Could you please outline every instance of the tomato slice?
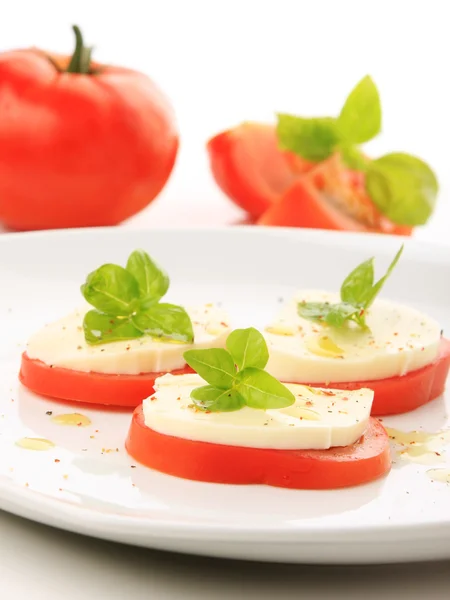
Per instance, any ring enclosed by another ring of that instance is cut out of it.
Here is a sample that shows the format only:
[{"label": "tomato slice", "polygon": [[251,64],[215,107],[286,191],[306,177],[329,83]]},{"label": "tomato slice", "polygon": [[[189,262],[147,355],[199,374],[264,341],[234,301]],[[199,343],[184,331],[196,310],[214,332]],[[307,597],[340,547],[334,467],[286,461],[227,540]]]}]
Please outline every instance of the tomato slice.
[{"label": "tomato slice", "polygon": [[209,155],[211,169],[216,182],[225,194],[253,217],[257,218],[265,212],[272,203],[276,202],[297,178],[302,173],[309,168],[311,164],[291,154],[283,152],[279,149],[275,129],[272,125],[257,123],[243,123],[237,127],[220,133],[208,141],[207,148]]},{"label": "tomato slice", "polygon": [[351,446],[334,448],[327,450],[281,450],[250,448],[206,443],[160,434],[145,426],[142,406],[138,406],[134,412],[126,444],[127,451],[135,460],[150,468],[181,478],[200,481],[227,484],[265,484],[273,486],[300,489],[331,489],[357,485],[377,479],[390,470],[390,454],[388,437],[382,425],[375,419],[371,417],[366,434]]},{"label": "tomato slice", "polygon": [[280,198],[278,202],[273,203],[257,222],[259,225],[284,226],[338,230],[373,232],[411,236],[412,228],[394,224],[381,214],[367,195],[365,191],[363,175],[344,168],[339,155],[334,155],[296,181]]},{"label": "tomato slice", "polygon": [[[33,392],[45,396],[63,400],[93,404],[136,408],[143,400],[154,392],[154,380],[166,372],[152,373],[144,373],[136,375],[110,374],[91,372],[85,372],[57,367],[52,367],[39,360],[29,358],[26,353],[23,353],[19,378],[22,384]],[[187,366],[170,372],[175,375],[180,375],[194,372],[191,368]]]},{"label": "tomato slice", "polygon": [[314,387],[318,387],[351,390],[366,388],[374,390],[374,399],[371,414],[377,416],[399,414],[411,411],[439,397],[444,391],[450,365],[450,340],[442,338],[439,355],[436,361],[422,368],[403,375],[379,380],[370,380],[354,382],[339,382],[305,384]]}]

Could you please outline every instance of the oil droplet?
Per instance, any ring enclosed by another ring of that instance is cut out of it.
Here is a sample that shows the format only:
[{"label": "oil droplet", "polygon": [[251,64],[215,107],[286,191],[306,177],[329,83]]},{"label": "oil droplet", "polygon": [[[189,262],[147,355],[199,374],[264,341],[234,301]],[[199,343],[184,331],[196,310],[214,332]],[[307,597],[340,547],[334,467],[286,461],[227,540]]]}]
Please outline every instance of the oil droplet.
[{"label": "oil droplet", "polygon": [[440,468],[442,469],[431,469],[427,471],[427,473],[428,477],[434,481],[436,481],[444,483],[449,483],[450,485],[450,469],[444,469]]},{"label": "oil droplet", "polygon": [[321,419],[320,414],[313,410],[300,405],[293,405],[280,410],[278,411],[289,416],[302,420],[312,420],[317,421]]},{"label": "oil droplet", "polygon": [[450,430],[439,431],[435,433],[416,431],[406,432],[386,427],[386,430],[391,440],[401,447],[397,452],[401,459],[421,464],[432,465],[441,463],[445,460],[440,451],[444,446],[450,442]]},{"label": "oil droplet", "polygon": [[51,420],[55,423],[59,425],[68,426],[72,426],[85,427],[91,425],[91,420],[86,416],[79,413],[71,413],[69,414],[65,414],[55,415]]},{"label": "oil droplet", "polygon": [[303,386],[307,391],[315,395],[326,396],[339,396],[337,395],[342,394],[345,392],[340,392],[336,390],[329,390],[321,388],[316,388],[309,386]]},{"label": "oil droplet", "polygon": [[40,438],[25,437],[16,441],[16,445],[22,448],[29,450],[41,451],[45,451],[55,447],[55,444],[48,439]]},{"label": "oil droplet", "polygon": [[205,327],[205,330],[208,334],[213,336],[222,334],[226,328],[226,326],[220,323],[214,322],[208,322]]},{"label": "oil droplet", "polygon": [[315,337],[316,336],[309,338],[306,345],[309,351],[314,354],[323,357],[327,357],[336,358],[343,357],[344,350],[338,346],[329,336],[325,336]]},{"label": "oil droplet", "polygon": [[265,332],[276,335],[285,336],[294,336],[296,332],[295,328],[293,326],[287,325],[280,323],[281,324],[276,324],[272,326],[265,327]]},{"label": "oil droplet", "polygon": [[436,452],[431,449],[426,445],[417,445],[415,446],[410,446],[399,453],[402,459],[421,464],[430,465],[438,464],[446,461],[445,460],[441,453]]},{"label": "oil droplet", "polygon": [[435,442],[445,445],[446,443],[450,442],[450,430],[445,430],[432,433],[420,431],[403,431],[392,428],[386,427],[386,431],[389,437],[398,444],[404,445],[417,444],[421,444]]}]

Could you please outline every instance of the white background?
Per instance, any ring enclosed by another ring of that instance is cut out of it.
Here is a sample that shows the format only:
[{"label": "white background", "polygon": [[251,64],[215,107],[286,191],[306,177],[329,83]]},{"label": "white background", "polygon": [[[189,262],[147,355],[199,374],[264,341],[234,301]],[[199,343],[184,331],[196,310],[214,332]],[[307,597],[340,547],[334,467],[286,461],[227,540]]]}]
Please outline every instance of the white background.
[{"label": "white background", "polygon": [[2,1],[4,8],[0,22],[0,49],[34,45],[51,50],[72,52],[74,41],[70,27],[74,22],[82,28],[87,44],[94,45],[96,60],[125,65],[145,72],[157,82],[172,100],[178,117],[182,145],[178,163],[169,184],[156,203],[145,211],[133,225],[194,224],[219,224],[239,218],[240,213],[216,188],[209,173],[205,143],[212,134],[246,120],[272,121],[275,110],[307,115],[331,115],[337,113],[350,90],[367,73],[372,75],[380,90],[383,108],[383,134],[366,148],[374,155],[396,150],[417,154],[433,166],[441,183],[441,199],[434,217],[424,231],[417,232],[423,238],[446,237],[450,232],[450,177],[448,143],[450,136],[450,38],[447,0],[159,0],[104,0]]},{"label": "white background", "polygon": [[[440,178],[442,193],[436,216],[418,236],[444,239],[450,235],[450,177],[448,143],[450,136],[450,39],[447,0],[331,0],[287,1],[215,0],[107,1],[101,0],[1,1],[0,49],[34,45],[57,51],[70,51],[74,45],[70,25],[77,22],[82,28],[87,42],[96,46],[95,56],[97,60],[126,65],[147,72],[168,93],[176,109],[183,143],[175,173],[158,202],[133,221],[132,226],[183,223],[187,215],[192,224],[231,222],[240,215],[215,187],[208,172],[205,142],[211,134],[245,120],[271,120],[274,111],[289,111],[304,115],[335,114],[353,85],[368,72],[379,85],[384,111],[384,133],[367,149],[375,154],[398,149],[417,154],[431,163]],[[449,565],[420,568],[333,569],[250,567],[171,557],[78,538],[31,525],[7,515],[0,515],[0,592],[5,600],[27,594],[34,599],[123,598],[241,598],[298,597],[302,590],[309,598],[375,598],[383,594],[386,598],[441,599],[448,593]]]}]

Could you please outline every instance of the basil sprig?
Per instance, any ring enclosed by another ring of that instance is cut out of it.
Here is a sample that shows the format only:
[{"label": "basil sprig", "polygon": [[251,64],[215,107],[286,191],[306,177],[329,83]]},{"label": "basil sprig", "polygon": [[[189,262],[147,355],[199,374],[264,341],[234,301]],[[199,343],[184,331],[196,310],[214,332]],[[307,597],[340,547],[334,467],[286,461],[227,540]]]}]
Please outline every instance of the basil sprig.
[{"label": "basil sprig", "polygon": [[227,349],[215,348],[209,349],[189,350],[184,353],[184,357],[188,365],[192,368],[209,384],[195,389],[191,393],[192,402],[198,409],[213,412],[225,412],[238,410],[245,406],[262,410],[283,408],[292,405],[295,400],[294,395],[279,381],[264,370],[269,358],[269,354],[265,340],[261,333],[253,328],[234,330],[228,337],[226,343]]},{"label": "basil sprig", "polygon": [[87,312],[84,318],[83,327],[86,341],[90,344],[100,344],[114,341],[135,339],[147,335],[152,337],[188,343],[193,341],[194,335],[191,320],[185,309],[180,306],[160,302],[161,298],[165,295],[169,287],[169,276],[142,250],[136,250],[129,256],[126,267],[114,264],[104,264],[88,275],[86,281],[80,288],[84,297],[95,309]]},{"label": "basil sprig", "polygon": [[300,317],[307,319],[325,323],[334,327],[341,327],[347,322],[352,321],[361,327],[366,328],[366,313],[395,267],[399,260],[403,250],[402,245],[390,265],[385,275],[374,284],[374,257],[370,258],[359,265],[347,276],[342,285],[340,291],[341,302],[333,304],[326,302],[299,302],[298,307],[298,313]]},{"label": "basil sprig", "polygon": [[312,162],[320,162],[338,151],[349,168],[365,173],[365,185],[367,193],[382,214],[398,225],[412,226],[425,224],[433,212],[439,189],[438,181],[432,169],[421,159],[405,153],[391,153],[374,160],[369,159],[359,150],[359,145],[371,140],[380,133],[382,117],[380,98],[377,88],[370,76],[366,76],[357,84],[348,97],[338,117],[304,118],[286,114],[278,114],[277,134],[280,146],[284,149],[295,153]]}]

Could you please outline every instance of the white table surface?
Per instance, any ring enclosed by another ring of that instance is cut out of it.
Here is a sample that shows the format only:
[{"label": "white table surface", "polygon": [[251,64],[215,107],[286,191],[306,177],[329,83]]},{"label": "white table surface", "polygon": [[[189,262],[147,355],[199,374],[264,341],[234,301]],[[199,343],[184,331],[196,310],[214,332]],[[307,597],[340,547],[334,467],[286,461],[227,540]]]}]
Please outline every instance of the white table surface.
[{"label": "white table surface", "polygon": [[279,565],[223,561],[143,550],[85,538],[51,529],[0,512],[0,597],[5,600],[28,598],[35,600],[92,600],[123,600],[127,598],[135,600],[223,600],[233,598],[251,600],[293,599],[324,600],[378,600],[383,597],[387,600],[443,600],[448,597],[450,581],[450,564],[446,562],[410,565],[396,565],[360,567]]},{"label": "white table surface", "polygon": [[[450,241],[448,142],[450,130],[450,86],[446,83],[450,50],[445,2],[422,0],[364,0],[269,1],[241,0],[166,0],[162,2],[131,0],[125,4],[111,0],[79,0],[75,3],[46,0],[34,4],[24,0],[9,4],[7,19],[2,20],[0,48],[34,45],[68,51],[73,46],[69,26],[74,22],[83,26],[88,42],[95,44],[97,59],[129,65],[147,72],[159,82],[173,100],[182,133],[182,147],[174,175],[158,201],[124,226],[129,227],[160,227],[168,224],[205,226],[235,222],[243,216],[213,186],[203,144],[212,133],[246,119],[269,120],[276,109],[307,114],[330,114],[337,111],[349,89],[368,71],[381,86],[386,131],[369,149],[376,154],[400,148],[423,157],[436,168],[443,192],[435,215],[428,225],[415,234],[421,239]],[[254,564],[212,560],[153,552],[75,536],[0,513],[0,598],[6,600],[27,597],[33,600],[157,599],[304,598],[312,600],[375,599],[441,600],[450,594],[450,563],[368,567],[322,567]]]}]

